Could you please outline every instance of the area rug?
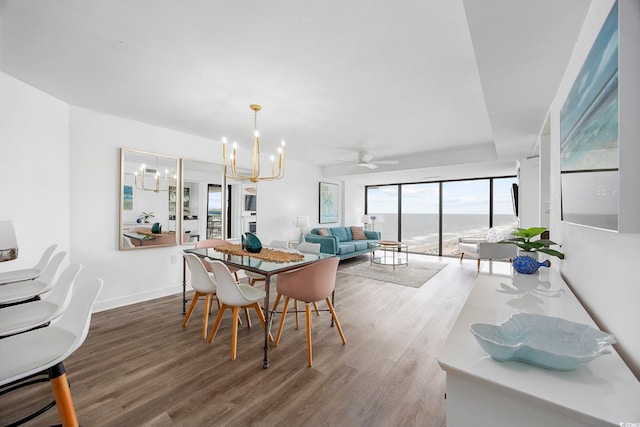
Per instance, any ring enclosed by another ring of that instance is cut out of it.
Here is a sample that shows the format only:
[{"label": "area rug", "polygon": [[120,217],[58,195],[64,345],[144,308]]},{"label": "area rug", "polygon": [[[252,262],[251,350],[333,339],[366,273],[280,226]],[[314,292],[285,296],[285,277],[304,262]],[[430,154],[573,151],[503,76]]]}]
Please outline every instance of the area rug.
[{"label": "area rug", "polygon": [[378,265],[376,264],[370,265],[369,260],[364,261],[353,264],[341,265],[338,270],[339,272],[367,278],[375,280],[397,284],[410,287],[419,288],[444,268],[448,264],[432,263],[417,261],[412,261],[409,257],[409,265],[395,266],[395,272],[391,266]]}]

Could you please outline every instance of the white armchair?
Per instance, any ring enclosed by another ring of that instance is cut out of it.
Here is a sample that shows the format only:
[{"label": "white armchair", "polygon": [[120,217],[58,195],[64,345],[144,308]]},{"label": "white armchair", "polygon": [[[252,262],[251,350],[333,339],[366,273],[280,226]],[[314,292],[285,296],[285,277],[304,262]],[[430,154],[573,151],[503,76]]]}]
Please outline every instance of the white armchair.
[{"label": "white armchair", "polygon": [[484,259],[492,260],[495,259],[513,259],[517,253],[517,248],[515,245],[498,243],[499,241],[510,238],[514,230],[510,228],[508,229],[499,229],[494,227],[488,231],[486,238],[463,237],[459,238],[458,248],[460,253],[460,263],[465,255],[473,258],[477,258],[477,268],[480,269],[480,261]]}]

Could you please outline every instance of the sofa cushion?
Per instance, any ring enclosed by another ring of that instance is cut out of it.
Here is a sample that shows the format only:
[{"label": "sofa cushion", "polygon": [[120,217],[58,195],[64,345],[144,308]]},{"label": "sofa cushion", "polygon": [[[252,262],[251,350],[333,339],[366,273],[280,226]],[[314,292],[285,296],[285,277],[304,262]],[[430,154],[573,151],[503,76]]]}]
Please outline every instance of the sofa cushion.
[{"label": "sofa cushion", "polygon": [[361,251],[359,250],[365,250],[369,248],[369,241],[358,240],[354,240],[350,242],[348,242],[355,246],[355,250]]},{"label": "sofa cushion", "polygon": [[353,226],[349,228],[351,228],[351,232],[353,237],[353,240],[366,240],[367,238],[365,235],[363,227],[359,226]]},{"label": "sofa cushion", "polygon": [[487,242],[497,242],[511,238],[513,235],[514,230],[511,228],[504,229],[500,229],[495,227],[489,229],[486,238]]},{"label": "sofa cushion", "polygon": [[317,234],[321,236],[328,236],[329,234],[328,230],[325,228],[319,228],[321,229],[317,229]]},{"label": "sofa cushion", "polygon": [[354,244],[348,243],[340,243],[338,249],[338,255],[340,255],[348,253],[355,252],[356,248]]},{"label": "sofa cushion", "polygon": [[347,233],[347,228],[343,227],[334,227],[329,229],[330,233],[334,236],[338,238],[339,241],[347,241],[352,240],[350,236]]}]

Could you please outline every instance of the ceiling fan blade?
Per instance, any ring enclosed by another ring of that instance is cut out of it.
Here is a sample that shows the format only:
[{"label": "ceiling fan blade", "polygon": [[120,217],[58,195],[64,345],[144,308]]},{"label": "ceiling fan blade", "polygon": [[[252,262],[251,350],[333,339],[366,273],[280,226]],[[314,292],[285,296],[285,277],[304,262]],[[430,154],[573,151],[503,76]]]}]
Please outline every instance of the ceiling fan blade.
[{"label": "ceiling fan blade", "polygon": [[375,164],[371,163],[360,163],[359,166],[362,166],[371,169],[375,169],[379,167]]},{"label": "ceiling fan blade", "polygon": [[397,160],[382,160],[380,161],[376,161],[372,162],[372,164],[381,165],[395,165],[399,164],[399,161]]},{"label": "ceiling fan blade", "polygon": [[363,153],[361,157],[361,159],[363,163],[367,163],[371,161],[373,158],[373,156],[367,153]]}]

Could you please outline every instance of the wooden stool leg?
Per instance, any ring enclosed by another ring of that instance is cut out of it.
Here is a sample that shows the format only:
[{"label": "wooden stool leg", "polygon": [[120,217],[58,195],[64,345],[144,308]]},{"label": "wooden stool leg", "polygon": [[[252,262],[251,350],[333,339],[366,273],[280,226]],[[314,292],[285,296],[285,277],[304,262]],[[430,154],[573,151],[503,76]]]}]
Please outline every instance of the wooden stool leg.
[{"label": "wooden stool leg", "polygon": [[306,302],[305,306],[306,326],[307,344],[308,362],[308,366],[311,367],[312,365],[312,342],[311,329],[312,331],[311,324],[312,319],[311,316],[311,304]]},{"label": "wooden stool leg", "polygon": [[231,355],[231,359],[234,360],[236,359],[237,347],[237,339],[238,323],[237,321],[240,307],[234,306],[232,309],[233,314],[232,331],[232,336]]},{"label": "wooden stool leg", "polygon": [[66,374],[62,362],[48,370],[49,378],[62,426],[65,427],[78,427],[79,425],[72,399]]}]

